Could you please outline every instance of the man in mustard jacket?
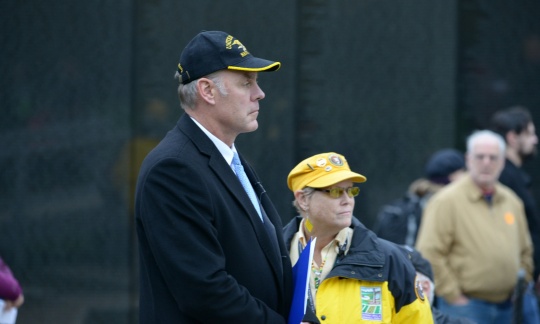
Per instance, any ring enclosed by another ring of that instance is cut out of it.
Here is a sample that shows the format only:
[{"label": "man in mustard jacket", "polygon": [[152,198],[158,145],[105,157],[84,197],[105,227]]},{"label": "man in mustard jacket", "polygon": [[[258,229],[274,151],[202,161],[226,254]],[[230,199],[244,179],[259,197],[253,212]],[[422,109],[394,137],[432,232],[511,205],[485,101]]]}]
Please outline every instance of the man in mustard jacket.
[{"label": "man in mustard jacket", "polygon": [[531,280],[533,268],[532,257],[532,245],[528,230],[522,201],[507,187],[499,183],[497,179],[504,165],[505,143],[501,136],[491,131],[486,130],[473,133],[467,140],[466,164],[469,174],[446,186],[432,197],[425,208],[416,246],[423,256],[431,262],[434,271],[438,308],[444,313],[468,318],[480,324],[510,323],[512,316],[512,295],[521,269],[525,272],[527,279]]}]

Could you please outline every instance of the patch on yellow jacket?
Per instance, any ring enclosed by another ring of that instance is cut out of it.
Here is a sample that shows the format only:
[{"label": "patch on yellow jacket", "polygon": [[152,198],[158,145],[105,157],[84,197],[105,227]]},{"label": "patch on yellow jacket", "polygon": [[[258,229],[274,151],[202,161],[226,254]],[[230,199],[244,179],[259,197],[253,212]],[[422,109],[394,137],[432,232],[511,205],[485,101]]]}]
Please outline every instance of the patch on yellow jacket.
[{"label": "patch on yellow jacket", "polygon": [[515,216],[510,212],[506,212],[504,216],[505,222],[509,225],[510,225],[514,224],[515,220]]},{"label": "patch on yellow jacket", "polygon": [[382,292],[381,287],[366,287],[362,286],[361,289],[362,316],[362,320],[374,320],[381,321],[383,312],[382,309]]},{"label": "patch on yellow jacket", "polygon": [[425,294],[424,294],[422,286],[420,280],[416,280],[415,283],[415,292],[418,299],[423,302],[425,301]]}]

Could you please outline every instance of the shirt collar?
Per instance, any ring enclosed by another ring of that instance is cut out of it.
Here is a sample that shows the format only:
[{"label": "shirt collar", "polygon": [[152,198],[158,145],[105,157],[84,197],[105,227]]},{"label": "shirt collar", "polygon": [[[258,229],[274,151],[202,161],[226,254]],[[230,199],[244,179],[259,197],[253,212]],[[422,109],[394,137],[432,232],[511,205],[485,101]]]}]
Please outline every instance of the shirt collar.
[{"label": "shirt collar", "polygon": [[[349,239],[350,234],[353,230],[348,227],[346,227],[339,231],[338,233],[332,242],[333,243],[335,243],[335,247],[337,248],[345,244],[347,244],[347,251],[350,244]],[[307,243],[307,239],[304,234],[304,230],[303,232],[305,218],[303,218],[300,224],[298,233],[298,238],[301,243],[303,247],[305,247]]]},{"label": "shirt collar", "polygon": [[226,161],[229,165],[231,165],[233,158],[235,152],[237,152],[234,144],[234,142],[232,148],[228,147],[225,143],[215,136],[205,128],[205,127],[192,117],[190,115],[190,117],[194,122],[209,138],[214,144]]}]

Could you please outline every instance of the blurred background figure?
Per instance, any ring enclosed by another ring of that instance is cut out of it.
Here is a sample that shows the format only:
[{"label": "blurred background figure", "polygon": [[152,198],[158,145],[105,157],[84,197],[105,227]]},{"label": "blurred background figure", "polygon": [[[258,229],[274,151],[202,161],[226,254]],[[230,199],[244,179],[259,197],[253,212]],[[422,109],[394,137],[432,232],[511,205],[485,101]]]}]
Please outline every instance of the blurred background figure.
[{"label": "blurred background figure", "polygon": [[504,166],[505,144],[501,136],[489,130],[476,131],[468,137],[466,159],[467,174],[438,191],[427,203],[415,246],[432,265],[436,284],[437,306],[440,311],[449,315],[468,318],[480,324],[492,324],[511,323],[513,310],[512,296],[517,283],[518,273],[523,269],[528,280],[532,278],[533,265],[532,256],[532,245],[526,222],[523,203],[509,188],[499,183],[498,178]]},{"label": "blurred background figure", "polygon": [[423,258],[420,252],[412,247],[405,245],[401,245],[402,250],[406,255],[413,265],[417,273],[417,279],[418,283],[422,288],[424,294],[430,303],[434,321],[435,324],[473,324],[473,322],[465,318],[452,317],[439,311],[433,304],[435,296],[435,287],[433,273],[431,265],[427,259]]},{"label": "blurred background figure", "polygon": [[133,215],[135,188],[139,171],[144,159],[148,154],[159,142],[168,130],[170,122],[170,117],[169,108],[164,101],[157,98],[152,98],[146,103],[141,121],[142,125],[132,137],[125,143],[117,157],[112,169],[111,176],[114,185],[121,199],[129,209],[129,218]]},{"label": "blurred background figure", "polygon": [[[493,130],[503,137],[506,143],[506,159],[504,168],[499,178],[500,182],[509,187],[520,197],[524,205],[529,231],[534,248],[534,277],[537,283],[537,287],[540,287],[540,222],[537,204],[531,190],[532,183],[530,175],[523,168],[524,162],[533,158],[537,152],[538,139],[534,122],[528,109],[521,106],[513,106],[497,112],[493,116],[491,122],[491,126]],[[534,282],[530,282],[526,290],[523,298],[524,314],[524,319],[525,323],[540,323],[540,317],[538,307],[538,296],[539,291],[534,292]]]},{"label": "blurred background figure", "polygon": [[414,246],[421,221],[423,209],[428,199],[436,192],[444,186],[458,178],[465,173],[465,163],[463,153],[455,149],[450,148],[446,148],[435,152],[430,157],[425,166],[424,176],[412,182],[404,196],[388,204],[383,206],[378,214],[374,225],[373,230],[379,237],[388,240],[397,244],[404,244],[410,246]]},{"label": "blurred background figure", "polygon": [[0,309],[0,315],[4,311],[10,310],[13,307],[19,308],[24,302],[24,297],[22,289],[17,279],[16,279],[8,265],[0,258],[0,299],[3,300],[5,304],[4,309]]}]

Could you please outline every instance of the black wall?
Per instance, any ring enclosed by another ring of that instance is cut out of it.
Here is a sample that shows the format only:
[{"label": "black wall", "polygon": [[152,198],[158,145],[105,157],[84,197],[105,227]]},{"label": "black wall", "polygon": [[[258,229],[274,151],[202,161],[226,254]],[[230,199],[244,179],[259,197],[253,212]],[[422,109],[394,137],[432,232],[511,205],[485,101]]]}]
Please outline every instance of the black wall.
[{"label": "black wall", "polygon": [[[370,227],[380,206],[403,193],[411,181],[421,176],[426,157],[441,147],[463,147],[465,136],[475,128],[483,128],[493,111],[517,103],[530,107],[540,126],[540,48],[539,3],[534,0],[520,0],[521,4],[482,0],[397,2],[393,1],[318,0],[289,2],[277,1],[125,1],[69,2],[3,1],[0,10],[0,255],[9,263],[25,289],[26,303],[20,310],[18,323],[52,322],[73,323],[136,323],[137,280],[136,247],[133,233],[132,192],[140,161],[181,115],[173,77],[182,47],[200,30],[223,30],[239,38],[254,55],[281,61],[283,67],[276,73],[261,73],[259,81],[267,96],[261,103],[258,131],[240,136],[235,144],[256,169],[285,222],[293,216],[292,194],[285,185],[288,172],[301,160],[316,153],[335,151],[346,156],[352,169],[368,177],[357,200],[355,214]],[[539,159],[526,164],[536,183],[540,183]]]}]

